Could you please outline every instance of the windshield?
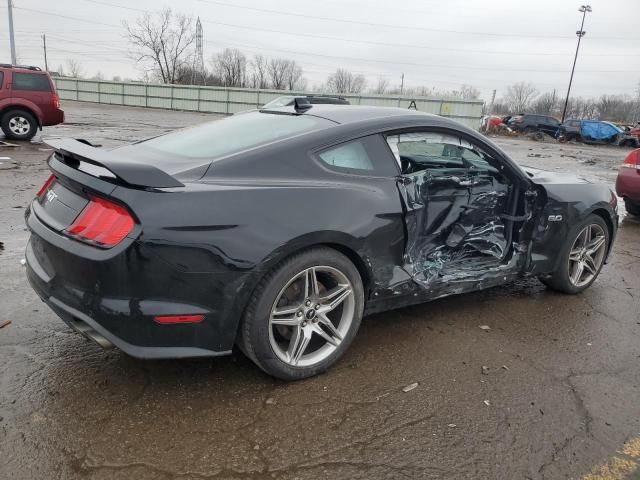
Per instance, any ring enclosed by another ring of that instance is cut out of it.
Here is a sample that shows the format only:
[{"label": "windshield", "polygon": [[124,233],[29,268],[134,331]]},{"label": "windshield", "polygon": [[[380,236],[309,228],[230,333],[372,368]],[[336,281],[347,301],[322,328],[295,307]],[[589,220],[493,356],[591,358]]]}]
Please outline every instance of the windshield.
[{"label": "windshield", "polygon": [[177,131],[142,142],[137,146],[157,152],[195,159],[201,159],[212,160],[261,145],[334,125],[331,121],[321,118],[305,115],[293,115],[273,114],[258,112],[253,112],[233,116]]},{"label": "windshield", "polygon": [[269,102],[262,107],[264,109],[273,108],[277,108],[290,105],[294,100],[296,98],[292,96],[281,96]]}]

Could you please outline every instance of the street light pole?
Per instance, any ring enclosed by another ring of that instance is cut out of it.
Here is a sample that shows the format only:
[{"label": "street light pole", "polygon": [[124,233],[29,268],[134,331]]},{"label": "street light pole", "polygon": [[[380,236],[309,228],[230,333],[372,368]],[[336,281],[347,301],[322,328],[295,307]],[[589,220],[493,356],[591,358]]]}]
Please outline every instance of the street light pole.
[{"label": "street light pole", "polygon": [[566,114],[573,78],[578,55],[581,41],[581,39],[586,33],[584,30],[585,17],[587,12],[592,12],[592,9],[590,5],[583,5],[577,10],[583,13],[583,15],[580,30],[576,31],[576,34],[578,38],[577,46],[575,54],[572,68],[571,73],[570,80],[564,105],[562,114],[561,123],[565,121]]},{"label": "street light pole", "polygon": [[47,53],[46,40],[46,34],[43,34],[42,37],[43,43],[44,57],[45,67],[45,71],[49,72],[48,71]]},{"label": "street light pole", "polygon": [[11,62],[14,66],[17,62],[16,58],[15,45],[14,34],[12,6],[12,0],[8,0],[8,11],[9,33],[10,46],[11,56]]}]

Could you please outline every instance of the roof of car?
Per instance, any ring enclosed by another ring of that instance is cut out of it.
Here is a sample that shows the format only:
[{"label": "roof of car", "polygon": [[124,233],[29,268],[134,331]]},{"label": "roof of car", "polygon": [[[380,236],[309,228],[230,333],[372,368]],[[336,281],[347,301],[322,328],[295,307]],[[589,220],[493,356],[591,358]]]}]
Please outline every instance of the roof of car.
[{"label": "roof of car", "polygon": [[22,73],[31,73],[46,74],[47,72],[35,66],[23,65],[0,64],[0,69],[10,69],[10,70]]},{"label": "roof of car", "polygon": [[[406,109],[394,107],[379,107],[367,106],[345,105],[319,104],[315,104],[303,113],[305,115],[311,115],[327,119],[342,124],[353,123],[375,119],[403,116],[423,116],[436,117],[435,115],[411,109]],[[281,107],[267,110],[282,113],[295,113],[294,107]]]}]

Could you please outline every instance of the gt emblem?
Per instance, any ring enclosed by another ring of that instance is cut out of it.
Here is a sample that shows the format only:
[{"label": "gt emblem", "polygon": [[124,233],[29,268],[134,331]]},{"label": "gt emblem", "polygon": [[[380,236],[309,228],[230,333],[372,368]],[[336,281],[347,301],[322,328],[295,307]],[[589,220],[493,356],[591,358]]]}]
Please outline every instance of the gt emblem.
[{"label": "gt emblem", "polygon": [[56,193],[54,191],[50,190],[49,190],[46,195],[47,200],[49,203],[51,202],[58,197]]},{"label": "gt emblem", "polygon": [[557,222],[562,221],[563,217],[562,215],[551,215],[548,217],[548,221],[551,222]]}]

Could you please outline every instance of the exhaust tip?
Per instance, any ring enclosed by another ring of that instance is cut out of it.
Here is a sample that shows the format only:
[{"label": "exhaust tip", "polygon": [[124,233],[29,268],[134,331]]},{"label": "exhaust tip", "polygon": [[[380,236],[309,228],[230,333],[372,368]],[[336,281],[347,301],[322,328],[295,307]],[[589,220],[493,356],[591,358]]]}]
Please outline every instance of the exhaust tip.
[{"label": "exhaust tip", "polygon": [[85,322],[79,319],[74,317],[69,323],[72,328],[90,340],[96,343],[106,350],[115,346],[106,338],[98,332]]}]

